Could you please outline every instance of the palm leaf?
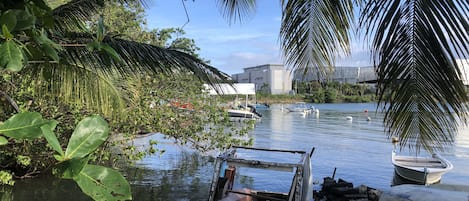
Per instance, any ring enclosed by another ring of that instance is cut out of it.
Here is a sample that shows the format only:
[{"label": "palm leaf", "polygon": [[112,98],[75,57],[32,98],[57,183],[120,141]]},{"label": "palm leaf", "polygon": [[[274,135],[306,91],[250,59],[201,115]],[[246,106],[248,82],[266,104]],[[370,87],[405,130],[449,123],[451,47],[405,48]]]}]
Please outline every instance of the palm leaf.
[{"label": "palm leaf", "polygon": [[401,148],[406,145],[419,151],[423,148],[428,151],[441,150],[453,143],[459,123],[465,123],[467,118],[467,105],[468,99],[465,88],[461,80],[462,74],[456,63],[456,57],[466,57],[469,53],[469,36],[464,30],[469,30],[467,15],[469,5],[467,1],[419,1],[415,0],[405,1],[395,0],[391,1],[366,1],[360,20],[360,26],[363,27],[367,36],[373,36],[372,56],[377,64],[379,105],[386,111],[384,122],[389,136],[399,136]]},{"label": "palm leaf", "polygon": [[217,4],[224,18],[225,17],[231,23],[238,21],[242,21],[245,17],[248,17],[254,13],[256,9],[256,0],[217,0]]},{"label": "palm leaf", "polygon": [[288,1],[282,0],[282,23],[280,33],[280,41],[286,65],[293,67],[294,73],[301,73],[306,74],[315,68],[321,73],[319,78],[323,79],[325,75],[325,67],[330,67],[334,66],[335,57],[341,53],[349,54],[349,35],[348,30],[353,17],[353,11],[352,13],[353,4],[351,0],[320,1],[318,0],[290,0]]},{"label": "palm leaf", "polygon": [[88,108],[92,108],[96,111],[110,117],[119,117],[120,114],[115,111],[121,111],[126,105],[124,101],[127,97],[119,86],[115,80],[119,75],[106,72],[82,65],[77,64],[73,65],[68,64],[66,65],[54,63],[44,63],[37,65],[29,65],[21,72],[27,75],[32,75],[30,85],[39,96],[52,95],[57,99],[52,101],[62,101],[67,102],[73,105],[79,105]]},{"label": "palm leaf", "polygon": [[[53,9],[52,14],[55,20],[55,30],[60,32],[65,31],[73,31],[80,30],[84,28],[84,23],[90,20],[94,16],[95,16],[101,12],[101,10],[105,5],[103,0],[71,0],[64,4],[58,6]],[[116,0],[123,4],[130,2],[140,3],[144,5],[144,0]]]},{"label": "palm leaf", "polygon": [[[41,75],[39,76],[31,76],[34,81],[33,85],[36,89],[44,94],[52,93],[57,94],[60,99],[64,101],[73,102],[97,109],[106,114],[115,114],[115,111],[119,111],[126,105],[122,102],[127,99],[127,95],[121,93],[122,88],[118,88],[114,80],[117,80],[122,77],[145,74],[168,74],[176,75],[180,73],[189,71],[203,81],[210,84],[214,85],[228,79],[228,75],[224,73],[196,58],[186,53],[141,43],[114,38],[107,36],[104,38],[103,43],[108,45],[114,49],[122,60],[116,60],[113,56],[101,51],[91,50],[84,45],[93,41],[93,36],[89,34],[70,33],[65,35],[68,37],[61,39],[61,44],[66,47],[60,53],[61,60],[59,64],[38,61],[39,65],[32,65],[25,69],[24,73],[31,75]],[[39,83],[47,83],[45,87]],[[63,43],[74,44],[70,46]]]},{"label": "palm leaf", "polygon": [[[56,49],[61,61],[55,62],[50,62],[41,58],[41,54],[33,59],[23,73],[29,74],[33,81],[36,90],[44,94],[55,93],[60,100],[95,108],[100,112],[107,114],[114,114],[125,106],[124,101],[128,97],[121,91],[125,91],[125,87],[115,82],[123,77],[145,74],[154,74],[159,73],[176,75],[182,72],[191,72],[206,83],[213,84],[228,80],[228,75],[192,56],[178,51],[159,47],[152,45],[125,40],[109,36],[105,36],[103,40],[96,41],[96,35],[87,33],[80,25],[96,15],[104,4],[98,0],[85,1],[81,0],[73,0],[54,9],[52,13],[56,21],[54,29],[47,35],[56,43],[64,48]],[[92,43],[95,48],[86,48]],[[122,2],[132,2],[128,0],[122,0]]]}]

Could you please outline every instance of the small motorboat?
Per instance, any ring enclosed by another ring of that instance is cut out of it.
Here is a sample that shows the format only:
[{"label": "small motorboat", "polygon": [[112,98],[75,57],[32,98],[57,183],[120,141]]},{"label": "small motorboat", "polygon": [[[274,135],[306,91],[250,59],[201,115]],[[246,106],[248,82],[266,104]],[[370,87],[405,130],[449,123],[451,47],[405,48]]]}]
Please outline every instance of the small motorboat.
[{"label": "small motorboat", "polygon": [[258,114],[257,110],[254,107],[250,106],[246,107],[240,105],[238,108],[228,109],[227,108],[228,116],[233,120],[245,119],[260,120],[262,116],[259,112]]},{"label": "small motorboat", "polygon": [[299,102],[285,108],[289,112],[298,112],[306,114],[308,114],[318,111],[313,107],[315,106],[308,107],[305,102]]},{"label": "small motorboat", "polygon": [[[314,149],[309,153],[303,151],[287,150],[281,150],[235,146],[217,157],[208,199],[210,201],[245,200],[268,201],[308,201],[313,200],[312,193],[313,188],[312,175],[312,168],[310,159]],[[277,191],[266,189],[276,185],[269,185],[269,183],[274,184],[280,184],[285,185],[290,188],[283,191]],[[258,179],[268,183],[260,188],[256,188],[251,182],[255,183]],[[253,177],[246,175],[255,172],[257,177]],[[286,175],[285,179],[281,179],[282,175]],[[246,184],[246,180],[251,181]]]},{"label": "small motorboat", "polygon": [[392,162],[395,168],[395,173],[401,177],[407,180],[421,184],[427,185],[437,183],[441,180],[442,175],[451,170],[453,166],[450,162],[438,154],[433,154],[429,157],[407,156],[397,155],[394,150],[392,153]]}]

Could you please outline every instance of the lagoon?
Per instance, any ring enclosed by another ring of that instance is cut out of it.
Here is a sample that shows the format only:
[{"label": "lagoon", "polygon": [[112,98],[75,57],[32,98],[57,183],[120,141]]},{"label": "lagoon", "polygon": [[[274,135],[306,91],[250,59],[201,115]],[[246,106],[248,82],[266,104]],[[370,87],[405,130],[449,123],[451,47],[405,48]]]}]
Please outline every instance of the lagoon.
[{"label": "lagoon", "polygon": [[[282,109],[286,105],[273,105],[268,109],[259,111],[263,116],[261,121],[257,123],[255,128],[249,135],[254,138],[254,146],[258,147],[278,149],[290,149],[310,151],[315,146],[315,151],[312,158],[314,180],[316,184],[314,188],[319,189],[324,177],[331,176],[337,167],[335,177],[344,179],[357,185],[364,184],[373,188],[384,190],[390,189],[394,175],[394,171],[391,161],[391,152],[393,148],[391,141],[385,134],[382,122],[383,116],[380,112],[376,112],[376,105],[372,103],[355,103],[351,104],[311,104],[320,111],[319,116],[313,114],[304,116],[297,113],[289,113]],[[187,148],[175,145],[169,140],[165,140],[159,135],[154,135],[144,139],[139,139],[145,141],[149,138],[160,140],[159,148],[167,151],[161,156],[155,155],[138,162],[135,166],[124,171],[132,185],[133,200],[151,201],[158,200],[206,200],[213,170],[213,157],[206,155],[201,155]],[[85,196],[80,194],[72,182],[43,179],[40,181],[34,180],[18,182],[11,195],[12,200],[63,200],[74,201],[91,200]],[[441,183],[456,184],[468,184],[469,178],[469,128],[460,128],[455,145],[448,148],[446,152],[441,154],[453,163],[454,169],[442,177]],[[261,183],[256,185],[280,186],[285,182],[273,180],[268,182]],[[351,116],[354,120],[348,121],[346,116]],[[405,149],[402,154],[410,154]],[[372,121],[366,121],[368,116]]]}]

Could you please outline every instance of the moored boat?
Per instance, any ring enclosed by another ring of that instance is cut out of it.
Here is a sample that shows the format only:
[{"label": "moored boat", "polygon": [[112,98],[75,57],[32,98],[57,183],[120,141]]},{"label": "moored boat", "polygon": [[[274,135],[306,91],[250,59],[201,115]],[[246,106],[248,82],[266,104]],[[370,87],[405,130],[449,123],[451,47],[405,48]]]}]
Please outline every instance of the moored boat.
[{"label": "moored boat", "polygon": [[[303,151],[287,150],[281,150],[245,147],[233,147],[218,156],[215,165],[208,201],[243,200],[248,200],[265,201],[269,200],[284,201],[308,201],[313,200],[312,193],[312,169],[310,159],[313,152],[309,153]],[[261,177],[260,180],[274,182],[284,182],[290,188],[283,192],[260,189],[255,189],[254,185],[245,186],[243,180],[250,179],[254,183],[256,178],[250,178],[242,173],[250,173],[254,171],[258,173],[256,175]],[[279,180],[279,176],[282,172],[292,176],[287,180]],[[283,155],[272,162],[272,155]],[[287,160],[296,162],[285,162]],[[255,158],[260,157],[264,159]]]},{"label": "moored boat", "polygon": [[289,112],[299,112],[305,114],[310,114],[315,112],[319,112],[318,110],[313,107],[315,106],[308,107],[305,102],[298,102],[294,104],[293,104],[288,107],[286,107],[286,110]]},{"label": "moored boat", "polygon": [[453,166],[450,162],[438,154],[434,154],[430,157],[407,156],[397,155],[394,150],[392,153],[392,162],[395,168],[395,173],[401,177],[410,181],[426,185],[431,184],[438,183],[441,179],[442,175],[451,170]]}]

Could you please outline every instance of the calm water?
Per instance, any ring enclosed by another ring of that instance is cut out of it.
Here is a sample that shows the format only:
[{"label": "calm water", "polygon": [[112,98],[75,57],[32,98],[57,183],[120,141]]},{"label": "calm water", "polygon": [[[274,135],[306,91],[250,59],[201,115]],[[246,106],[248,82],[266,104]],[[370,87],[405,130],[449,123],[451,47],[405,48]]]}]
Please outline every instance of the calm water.
[{"label": "calm water", "polygon": [[[320,111],[319,118],[315,115],[303,116],[297,113],[288,113],[282,110],[282,105],[274,105],[268,110],[259,111],[263,114],[262,121],[258,123],[251,135],[255,140],[255,147],[282,149],[290,149],[310,151],[314,147],[316,148],[312,159],[314,180],[318,183],[314,189],[319,189],[323,177],[332,176],[335,167],[337,169],[335,177],[344,179],[358,185],[363,184],[383,190],[389,189],[393,178],[393,168],[390,157],[393,146],[383,132],[382,115],[375,112],[376,106],[372,104],[314,104]],[[213,170],[213,158],[208,156],[202,156],[190,150],[174,145],[169,141],[162,141],[159,147],[168,150],[164,155],[148,157],[138,163],[136,167],[128,169],[125,173],[132,184],[132,189],[134,200],[206,200]],[[74,183],[44,179],[40,181],[18,182],[12,193],[8,195],[16,200],[62,200],[66,197],[68,201],[89,200],[86,196],[76,193],[77,189]],[[469,184],[469,128],[461,128],[454,147],[450,147],[447,152],[441,154],[453,163],[454,169],[443,176],[441,183],[464,184]],[[285,182],[277,180],[272,181],[263,181],[255,185],[282,186]],[[347,121],[346,116],[353,116],[353,121]],[[161,140],[161,136],[156,135],[151,137]],[[372,121],[365,121],[369,115]],[[247,177],[245,182],[251,182]]]}]

